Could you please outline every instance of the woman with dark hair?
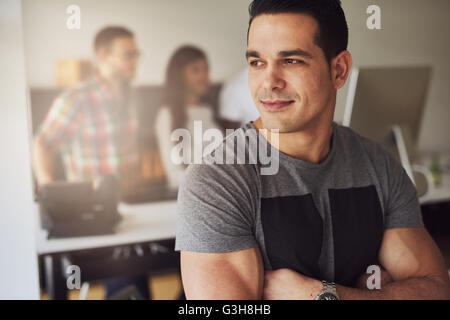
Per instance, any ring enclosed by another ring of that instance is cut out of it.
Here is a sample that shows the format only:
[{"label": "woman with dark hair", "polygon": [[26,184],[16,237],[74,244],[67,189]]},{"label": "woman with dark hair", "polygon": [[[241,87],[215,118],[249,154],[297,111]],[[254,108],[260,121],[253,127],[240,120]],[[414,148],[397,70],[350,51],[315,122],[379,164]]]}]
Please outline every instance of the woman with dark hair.
[{"label": "woman with dark hair", "polygon": [[[171,139],[171,135],[173,131],[179,128],[184,128],[190,131],[192,139],[193,135],[194,121],[202,121],[202,129],[205,130],[212,128],[220,128],[218,124],[214,121],[212,108],[206,104],[205,97],[208,91],[210,83],[209,74],[209,67],[206,55],[202,50],[193,46],[182,46],[172,55],[167,68],[165,87],[163,100],[163,104],[158,113],[156,119],[156,132],[159,146],[170,189],[177,189],[184,174],[184,165],[176,165],[171,158],[172,149],[175,144]],[[194,140],[193,143],[202,143]]]}]

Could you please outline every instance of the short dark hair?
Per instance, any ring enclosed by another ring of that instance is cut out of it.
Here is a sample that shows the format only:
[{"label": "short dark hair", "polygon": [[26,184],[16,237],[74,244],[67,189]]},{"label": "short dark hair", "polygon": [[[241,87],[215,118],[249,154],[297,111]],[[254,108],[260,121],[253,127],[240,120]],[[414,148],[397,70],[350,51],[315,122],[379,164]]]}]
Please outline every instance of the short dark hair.
[{"label": "short dark hair", "polygon": [[103,47],[109,47],[113,41],[117,38],[134,38],[134,33],[124,27],[118,26],[107,26],[102,29],[96,34],[94,42],[94,50],[96,51]]},{"label": "short dark hair", "polygon": [[348,41],[348,28],[344,12],[343,11],[340,0],[254,0],[249,7],[250,20],[249,23],[249,31],[253,19],[260,15],[265,14],[290,13],[302,13],[307,14],[314,18],[318,23],[318,32],[315,36],[315,42],[323,51],[328,63],[341,52],[347,49]]}]

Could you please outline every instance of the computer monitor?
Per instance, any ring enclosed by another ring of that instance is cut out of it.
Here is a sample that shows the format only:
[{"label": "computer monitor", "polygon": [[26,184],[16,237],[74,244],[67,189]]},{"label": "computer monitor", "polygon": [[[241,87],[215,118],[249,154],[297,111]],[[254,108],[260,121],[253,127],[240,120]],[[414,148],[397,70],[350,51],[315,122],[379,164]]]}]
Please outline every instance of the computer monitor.
[{"label": "computer monitor", "polygon": [[348,92],[344,114],[343,125],[348,126],[360,134],[379,143],[394,154],[401,162],[413,182],[414,180],[411,169],[410,160],[416,156],[416,149],[424,107],[428,92],[432,69],[429,67],[416,66],[412,67],[369,67],[353,68],[350,75]]}]

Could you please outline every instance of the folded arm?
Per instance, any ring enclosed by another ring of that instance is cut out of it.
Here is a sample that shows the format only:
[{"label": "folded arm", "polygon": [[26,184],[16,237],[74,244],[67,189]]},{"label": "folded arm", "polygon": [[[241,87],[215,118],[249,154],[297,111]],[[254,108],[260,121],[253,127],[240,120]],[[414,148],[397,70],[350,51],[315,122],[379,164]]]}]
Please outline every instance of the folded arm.
[{"label": "folded arm", "polygon": [[450,299],[450,281],[447,269],[441,254],[435,243],[424,227],[417,228],[399,228],[389,229],[385,231],[379,255],[379,260],[382,266],[389,274],[393,281],[383,286],[379,290],[375,289],[374,290],[351,288],[337,285],[337,291],[341,299]]},{"label": "folded arm", "polygon": [[252,300],[261,299],[262,294],[264,274],[263,265],[259,249],[257,247],[249,249],[225,253],[202,253],[186,251],[181,251],[181,270],[183,284],[187,300],[198,300],[202,299],[209,300]]}]

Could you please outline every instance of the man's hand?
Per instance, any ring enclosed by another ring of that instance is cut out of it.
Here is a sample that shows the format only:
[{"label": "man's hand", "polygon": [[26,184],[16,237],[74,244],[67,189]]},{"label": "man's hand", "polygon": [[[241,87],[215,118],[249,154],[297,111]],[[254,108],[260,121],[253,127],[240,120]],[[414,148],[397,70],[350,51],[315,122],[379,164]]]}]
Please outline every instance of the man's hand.
[{"label": "man's hand", "polygon": [[46,147],[44,145],[39,139],[34,139],[33,144],[32,161],[35,177],[38,185],[43,185],[55,181],[53,172],[55,167],[55,155],[57,151]]},{"label": "man's hand", "polygon": [[263,295],[263,300],[314,300],[321,291],[323,286],[321,281],[311,278],[305,276],[290,269],[285,268],[283,269],[273,270],[265,272]]},{"label": "man's hand", "polygon": [[[307,277],[290,269],[284,268],[285,269],[271,270],[265,272],[263,295],[263,300],[298,300],[315,299],[317,295],[321,292],[323,286],[321,281]],[[372,275],[364,273],[358,279],[355,285],[356,288],[363,289],[367,289],[367,279]],[[381,288],[394,280],[387,271],[381,268]]]}]

